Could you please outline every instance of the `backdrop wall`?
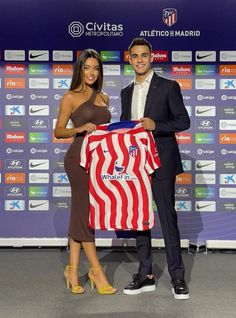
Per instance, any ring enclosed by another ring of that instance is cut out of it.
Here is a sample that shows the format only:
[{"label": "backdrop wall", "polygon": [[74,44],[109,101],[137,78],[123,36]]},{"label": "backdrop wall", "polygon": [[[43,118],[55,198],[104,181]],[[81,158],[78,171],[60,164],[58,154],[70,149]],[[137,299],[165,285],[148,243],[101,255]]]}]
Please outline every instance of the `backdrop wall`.
[{"label": "backdrop wall", "polygon": [[[188,239],[192,242],[200,242],[211,239],[236,240],[236,58],[235,17],[236,3],[229,0],[202,1],[192,2],[185,0],[148,0],[142,5],[136,1],[70,0],[62,2],[54,0],[1,0],[0,5],[0,79],[1,168],[0,209],[0,238],[35,237],[62,238],[67,236],[70,201],[70,188],[63,167],[63,158],[69,145],[68,141],[54,140],[53,131],[61,97],[69,87],[73,64],[79,51],[91,47],[99,51],[104,62],[104,91],[110,95],[110,107],[113,122],[119,120],[120,110],[120,90],[133,79],[134,74],[127,60],[127,47],[133,37],[142,36],[152,43],[154,60],[153,67],[158,74],[178,81],[181,87],[184,100],[191,119],[191,127],[188,131],[178,134],[177,138],[181,151],[185,173],[178,177],[176,189],[176,208],[179,214],[179,222],[182,239]],[[153,237],[161,239],[162,235],[157,215],[157,224],[153,231]],[[116,233],[97,232],[97,237],[116,237]]]}]

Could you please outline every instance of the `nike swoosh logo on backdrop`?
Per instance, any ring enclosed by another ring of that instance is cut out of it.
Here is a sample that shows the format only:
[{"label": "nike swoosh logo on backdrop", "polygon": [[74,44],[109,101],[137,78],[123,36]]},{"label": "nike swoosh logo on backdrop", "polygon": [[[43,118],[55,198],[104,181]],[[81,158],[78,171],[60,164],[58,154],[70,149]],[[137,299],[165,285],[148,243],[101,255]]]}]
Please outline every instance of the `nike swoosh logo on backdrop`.
[{"label": "nike swoosh logo on backdrop", "polygon": [[208,57],[212,55],[212,52],[211,54],[203,55],[201,55],[197,54],[197,59],[202,59]]},{"label": "nike swoosh logo on backdrop", "polygon": [[34,204],[30,203],[30,208],[34,208],[44,205],[46,202],[39,204]]},{"label": "nike swoosh logo on backdrop", "polygon": [[202,110],[202,111],[198,109],[196,111],[197,114],[201,114],[207,112],[211,110],[213,110],[213,108],[208,108],[210,109]]},{"label": "nike swoosh logo on backdrop", "polygon": [[199,210],[212,205],[212,202],[211,204],[203,205],[202,206],[198,204],[196,206],[197,210],[198,208]]},{"label": "nike swoosh logo on backdrop", "polygon": [[35,58],[45,55],[46,53],[37,54],[35,55],[31,53],[30,56],[30,58],[34,59]]},{"label": "nike swoosh logo on backdrop", "polygon": [[213,163],[204,164],[200,165],[202,164],[198,163],[196,165],[197,168],[201,168],[212,164]]},{"label": "nike swoosh logo on backdrop", "polygon": [[45,108],[47,107],[39,109],[35,109],[31,108],[30,111],[30,113],[35,113],[41,111],[48,108]]},{"label": "nike swoosh logo on backdrop", "polygon": [[33,168],[44,164],[47,162],[37,163],[39,164],[33,164],[31,161],[30,166],[31,167]]}]

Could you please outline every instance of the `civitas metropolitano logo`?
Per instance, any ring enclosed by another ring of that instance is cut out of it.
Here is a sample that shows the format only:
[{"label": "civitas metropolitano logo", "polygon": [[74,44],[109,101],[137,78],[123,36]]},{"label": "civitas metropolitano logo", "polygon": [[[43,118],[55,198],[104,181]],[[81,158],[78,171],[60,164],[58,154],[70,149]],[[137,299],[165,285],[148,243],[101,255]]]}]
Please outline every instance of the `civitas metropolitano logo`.
[{"label": "civitas metropolitano logo", "polygon": [[193,29],[189,30],[183,29],[177,30],[179,29],[171,29],[173,25],[177,24],[181,26],[182,21],[184,25],[184,15],[181,22],[179,18],[177,22],[177,9],[173,8],[164,8],[162,11],[162,16],[160,16],[160,20],[163,20],[159,22],[162,22],[166,26],[163,30],[152,28],[154,29],[148,30],[141,30],[140,32],[140,36],[151,37],[199,37],[201,34],[200,30]]},{"label": "civitas metropolitano logo", "polygon": [[90,21],[85,23],[81,23],[80,21],[74,21],[69,24],[68,29],[69,34],[73,37],[90,36],[96,36],[100,37],[101,36],[105,36],[114,37],[123,36],[123,31],[124,29],[123,24],[116,24],[107,22],[99,23]]}]

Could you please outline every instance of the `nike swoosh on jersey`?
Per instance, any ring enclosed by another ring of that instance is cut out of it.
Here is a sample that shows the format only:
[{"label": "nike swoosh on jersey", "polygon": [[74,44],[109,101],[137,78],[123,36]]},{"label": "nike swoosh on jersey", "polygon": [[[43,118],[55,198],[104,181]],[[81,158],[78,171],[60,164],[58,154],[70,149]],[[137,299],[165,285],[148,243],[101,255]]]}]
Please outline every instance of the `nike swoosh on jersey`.
[{"label": "nike swoosh on jersey", "polygon": [[208,57],[212,55],[212,52],[211,54],[203,55],[201,55],[197,54],[197,59],[202,59]]},{"label": "nike swoosh on jersey", "polygon": [[30,208],[35,208],[43,205],[47,202],[43,202],[45,203],[35,204],[30,203]]},{"label": "nike swoosh on jersey", "polygon": [[46,53],[37,54],[35,55],[31,53],[30,56],[30,58],[34,59],[35,58],[45,55]]},{"label": "nike swoosh on jersey", "polygon": [[46,106],[45,108],[37,109],[30,108],[32,109],[30,109],[30,113],[34,113],[47,109]]},{"label": "nike swoosh on jersey", "polygon": [[196,111],[197,114],[201,114],[207,112],[211,110],[213,110],[213,108],[209,108],[211,109],[202,110],[202,111],[198,109]]},{"label": "nike swoosh on jersey", "polygon": [[212,205],[212,202],[211,204],[203,205],[202,206],[198,204],[196,206],[197,210],[198,208],[199,210]]},{"label": "nike swoosh on jersey", "polygon": [[201,168],[212,164],[213,163],[203,164],[202,165],[198,163],[196,165],[197,168]]},{"label": "nike swoosh on jersey", "polygon": [[37,163],[39,164],[33,164],[31,161],[30,166],[32,168],[45,164],[46,163],[48,162]]}]

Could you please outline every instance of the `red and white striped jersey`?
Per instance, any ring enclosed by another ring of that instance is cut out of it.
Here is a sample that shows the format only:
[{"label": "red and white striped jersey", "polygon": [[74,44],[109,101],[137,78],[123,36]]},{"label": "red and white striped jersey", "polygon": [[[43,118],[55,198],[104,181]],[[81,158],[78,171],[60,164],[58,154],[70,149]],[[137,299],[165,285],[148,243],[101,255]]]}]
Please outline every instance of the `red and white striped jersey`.
[{"label": "red and white striped jersey", "polygon": [[151,175],[155,169],[160,168],[160,162],[153,137],[151,132],[144,130],[141,124],[134,123],[134,128],[109,130],[109,127],[115,124],[108,124],[97,126],[95,131],[85,136],[81,151],[80,165],[84,167],[89,173],[89,189],[90,211],[89,224],[91,228],[104,230],[119,229],[146,230],[152,228],[154,224],[154,215],[152,206]]}]

